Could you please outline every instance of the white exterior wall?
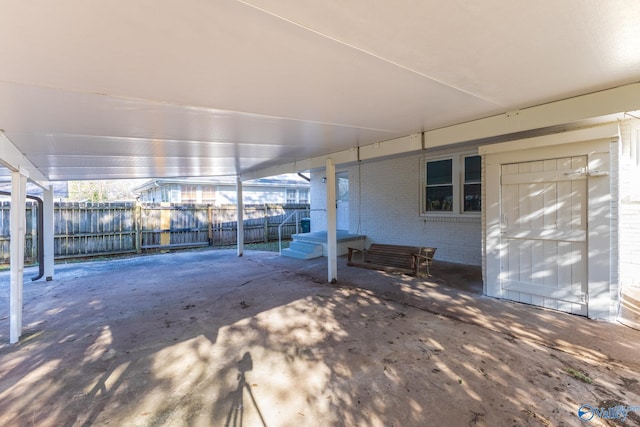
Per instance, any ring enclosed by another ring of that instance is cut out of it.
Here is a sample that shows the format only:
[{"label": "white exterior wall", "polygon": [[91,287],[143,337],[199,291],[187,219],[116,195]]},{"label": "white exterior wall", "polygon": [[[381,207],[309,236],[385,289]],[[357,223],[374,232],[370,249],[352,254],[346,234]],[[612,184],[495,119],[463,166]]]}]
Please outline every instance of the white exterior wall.
[{"label": "white exterior wall", "polygon": [[[368,162],[348,167],[350,192],[349,207],[350,211],[349,232],[356,234],[361,234],[367,236],[367,246],[371,243],[381,243],[437,247],[435,259],[446,261],[480,266],[482,261],[481,238],[481,219],[479,214],[441,214],[437,216],[421,215],[421,195],[423,191],[422,164],[429,158],[422,153],[414,155]],[[311,231],[325,230],[326,216],[324,210],[326,203],[326,189],[322,181],[325,171],[318,171],[311,174]],[[457,155],[458,152],[438,153]]]},{"label": "white exterior wall", "polygon": [[624,121],[621,126],[621,140],[619,158],[619,237],[619,266],[620,284],[622,288],[631,287],[640,287],[640,121]]},{"label": "white exterior wall", "polygon": [[[245,204],[276,203],[285,203],[286,199],[286,192],[284,188],[277,188],[253,187],[249,185],[243,185],[243,198]],[[218,187],[216,194],[216,205],[235,204],[237,199],[237,196],[235,188],[227,187]]]},{"label": "white exterior wall", "polygon": [[323,177],[325,176],[324,170],[319,170],[315,171],[312,171],[310,177],[311,178],[310,185],[310,215],[311,221],[310,226],[312,232],[317,231],[326,231],[327,216],[326,215],[326,185],[323,181]]},{"label": "white exterior wall", "polygon": [[[243,198],[245,204],[279,204],[286,203],[287,197],[286,190],[294,188],[297,192],[297,196],[300,197],[300,191],[308,191],[308,187],[304,186],[296,187],[286,187],[280,186],[274,187],[243,185]],[[163,202],[163,193],[166,194],[170,203],[182,203],[182,189],[180,184],[167,184],[156,188],[153,188],[141,194],[140,200],[144,202]],[[237,199],[237,194],[235,185],[216,185],[215,205],[235,204]],[[196,203],[210,203],[207,201],[203,201],[203,185],[199,184],[185,184],[196,187]]]}]

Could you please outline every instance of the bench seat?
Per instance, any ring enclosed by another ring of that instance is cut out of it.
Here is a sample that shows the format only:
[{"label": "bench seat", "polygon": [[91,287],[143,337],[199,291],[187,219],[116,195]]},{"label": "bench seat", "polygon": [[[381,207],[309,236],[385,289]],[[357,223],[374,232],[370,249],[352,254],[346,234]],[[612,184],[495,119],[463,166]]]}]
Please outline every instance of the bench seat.
[{"label": "bench seat", "polygon": [[[349,247],[347,265],[357,267],[393,272],[402,273],[417,276],[421,269],[426,269],[428,275],[436,248],[383,244],[373,243],[366,252],[359,249]],[[358,252],[363,252],[362,261],[355,261],[353,255]]]}]

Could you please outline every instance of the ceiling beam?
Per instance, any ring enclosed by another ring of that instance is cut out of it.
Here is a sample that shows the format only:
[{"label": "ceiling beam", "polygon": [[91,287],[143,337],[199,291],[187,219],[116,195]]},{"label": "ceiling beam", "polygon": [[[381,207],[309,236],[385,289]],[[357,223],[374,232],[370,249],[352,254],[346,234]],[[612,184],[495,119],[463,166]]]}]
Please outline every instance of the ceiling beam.
[{"label": "ceiling beam", "polygon": [[47,177],[34,165],[8,138],[4,133],[4,131],[0,130],[0,163],[12,171],[19,172],[25,176],[31,181],[44,189],[50,189],[50,183]]},{"label": "ceiling beam", "polygon": [[636,111],[640,109],[640,83],[627,85],[527,108],[443,128],[424,132],[425,149],[447,146],[452,144],[495,137],[520,132],[577,122],[620,113]]},{"label": "ceiling beam", "polygon": [[341,165],[361,161],[402,154],[422,150],[423,147],[421,134],[413,134],[404,137],[382,141],[367,145],[337,152],[330,154],[306,159],[281,165],[278,165],[241,175],[243,180],[261,178],[286,173],[296,173],[302,171],[324,168],[326,164],[326,159],[332,159],[335,165]]},{"label": "ceiling beam", "polygon": [[253,179],[285,173],[292,173],[324,167],[326,159],[332,158],[336,165],[443,147],[448,145],[490,138],[554,126],[573,123],[604,117],[608,122],[623,118],[624,113],[640,110],[640,82],[627,85],[501,114],[485,118],[407,136],[391,140],[383,141],[330,154],[258,170],[243,175],[242,179]]},{"label": "ceiling beam", "polygon": [[295,173],[309,170],[325,168],[327,159],[332,159],[335,164],[341,164],[350,163],[358,161],[358,148],[351,149],[335,152],[329,155],[325,155],[301,160],[280,165],[273,166],[255,171],[244,173],[241,176],[242,181],[267,177],[288,173]]}]

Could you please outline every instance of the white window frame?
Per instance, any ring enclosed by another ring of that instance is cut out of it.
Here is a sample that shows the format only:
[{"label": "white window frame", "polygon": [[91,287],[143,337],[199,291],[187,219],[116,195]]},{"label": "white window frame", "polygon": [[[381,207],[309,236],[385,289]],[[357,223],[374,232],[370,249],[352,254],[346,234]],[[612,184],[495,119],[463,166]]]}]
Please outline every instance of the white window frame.
[{"label": "white window frame", "polygon": [[[297,189],[287,188],[285,188],[285,203],[288,204],[294,204],[298,203],[298,193]],[[290,194],[292,194],[293,198],[289,199]]]},{"label": "white window frame", "polygon": [[309,190],[307,189],[298,189],[298,199],[299,197],[298,203],[303,203],[308,204],[309,202]]},{"label": "white window frame", "polygon": [[[477,150],[452,154],[444,154],[440,156],[428,157],[424,156],[421,160],[420,176],[420,216],[427,217],[480,217],[482,211],[464,211],[464,168],[465,158],[469,157],[478,156]],[[427,163],[442,160],[452,160],[452,166],[453,205],[451,211],[426,211],[426,191]]]},{"label": "white window frame", "polygon": [[482,200],[480,200],[481,206],[480,210],[474,211],[465,211],[464,206],[464,188],[466,184],[466,169],[465,167],[466,159],[470,157],[478,157],[480,160],[480,176],[477,181],[468,182],[471,184],[480,184],[480,193],[482,196],[482,176],[481,171],[482,167],[482,163],[480,155],[476,153],[473,154],[466,154],[461,156],[460,161],[461,176],[460,191],[460,200],[461,204],[460,208],[462,213],[466,215],[473,214],[480,214],[482,210]]},{"label": "white window frame", "polygon": [[172,203],[182,203],[182,194],[181,189],[179,186],[176,188],[172,188],[170,189],[169,198],[169,202]]}]

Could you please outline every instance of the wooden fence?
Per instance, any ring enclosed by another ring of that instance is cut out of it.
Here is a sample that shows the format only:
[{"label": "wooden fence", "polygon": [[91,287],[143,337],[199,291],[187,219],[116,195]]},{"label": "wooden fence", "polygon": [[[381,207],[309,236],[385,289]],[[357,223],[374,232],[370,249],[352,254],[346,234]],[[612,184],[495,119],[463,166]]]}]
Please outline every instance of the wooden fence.
[{"label": "wooden fence", "polygon": [[[132,202],[117,203],[56,203],[54,209],[54,255],[57,259],[144,252],[164,249],[206,246],[237,245],[237,206],[136,204]],[[284,205],[244,205],[244,227],[245,243],[266,242],[278,239],[278,227],[286,220],[282,228],[282,237],[287,238],[296,232],[296,221],[309,215],[309,204],[288,204]],[[37,204],[28,202],[25,254],[25,261],[34,263],[37,259]],[[0,263],[9,263],[9,222],[10,202],[3,202],[0,206]],[[301,213],[292,216],[297,211]]]}]

